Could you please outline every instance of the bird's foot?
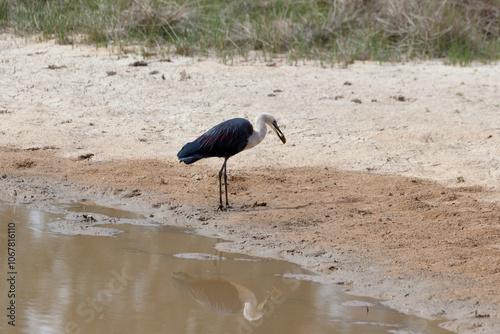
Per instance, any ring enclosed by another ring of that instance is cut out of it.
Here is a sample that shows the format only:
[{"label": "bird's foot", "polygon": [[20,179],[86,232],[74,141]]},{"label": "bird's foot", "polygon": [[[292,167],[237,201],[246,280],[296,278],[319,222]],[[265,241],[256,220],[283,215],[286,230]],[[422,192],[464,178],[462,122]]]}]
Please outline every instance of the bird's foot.
[{"label": "bird's foot", "polygon": [[223,205],[219,205],[217,209],[217,211],[227,211],[231,209],[232,209],[232,206],[228,205],[227,205],[224,207]]}]

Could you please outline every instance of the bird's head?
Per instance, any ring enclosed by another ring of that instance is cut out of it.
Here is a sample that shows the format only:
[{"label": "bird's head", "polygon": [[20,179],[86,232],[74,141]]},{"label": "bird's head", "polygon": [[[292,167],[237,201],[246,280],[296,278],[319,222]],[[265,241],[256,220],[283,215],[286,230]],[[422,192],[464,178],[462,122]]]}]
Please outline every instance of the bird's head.
[{"label": "bird's head", "polygon": [[274,116],[273,116],[269,114],[265,114],[265,121],[276,133],[280,139],[283,143],[284,144],[286,143],[286,139],[284,135],[280,129]]}]

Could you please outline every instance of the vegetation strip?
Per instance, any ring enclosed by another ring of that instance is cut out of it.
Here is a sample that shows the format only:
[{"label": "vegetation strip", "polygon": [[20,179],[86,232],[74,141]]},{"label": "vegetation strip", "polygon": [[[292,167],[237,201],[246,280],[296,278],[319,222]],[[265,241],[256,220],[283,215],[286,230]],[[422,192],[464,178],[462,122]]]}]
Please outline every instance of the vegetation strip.
[{"label": "vegetation strip", "polygon": [[0,3],[0,29],[23,35],[37,34],[43,38],[55,38],[59,43],[68,44],[79,42],[94,43],[99,46],[123,46],[137,43],[143,46],[143,53],[147,56],[152,48],[168,54],[216,56],[226,63],[238,55],[249,59],[255,50],[265,61],[277,56],[284,57],[292,64],[305,60],[314,60],[326,64],[342,63],[346,65],[355,60],[404,61],[415,59],[444,58],[447,63],[466,65],[476,60],[485,62],[497,60],[500,56],[500,0],[452,0],[446,1],[424,0],[307,0],[303,1],[281,0],[260,1],[254,0],[223,1],[191,0],[166,1],[162,0],[75,0],[55,1],[7,0]]}]

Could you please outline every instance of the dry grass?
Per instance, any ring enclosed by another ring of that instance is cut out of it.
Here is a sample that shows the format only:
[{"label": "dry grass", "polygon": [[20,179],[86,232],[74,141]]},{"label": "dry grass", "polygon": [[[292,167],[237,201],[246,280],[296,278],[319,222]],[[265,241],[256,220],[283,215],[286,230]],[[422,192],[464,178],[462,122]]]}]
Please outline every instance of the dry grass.
[{"label": "dry grass", "polygon": [[182,0],[175,1],[159,0],[65,0],[55,1],[5,0],[0,6],[0,26],[22,34],[39,34],[47,38],[56,37],[60,43],[71,43],[75,41],[74,36],[87,35],[87,41],[101,45],[132,43],[142,43],[147,47],[161,48],[186,55],[215,53],[225,61],[230,60],[236,55],[248,57],[250,51],[256,51],[266,59],[279,55],[293,62],[303,59],[312,59],[329,63],[368,59],[384,61],[398,61],[419,58],[443,58],[450,63],[467,64],[474,60],[489,61],[498,59],[500,55],[500,0],[313,0],[297,1],[271,0],[266,2],[253,0],[222,1]]}]

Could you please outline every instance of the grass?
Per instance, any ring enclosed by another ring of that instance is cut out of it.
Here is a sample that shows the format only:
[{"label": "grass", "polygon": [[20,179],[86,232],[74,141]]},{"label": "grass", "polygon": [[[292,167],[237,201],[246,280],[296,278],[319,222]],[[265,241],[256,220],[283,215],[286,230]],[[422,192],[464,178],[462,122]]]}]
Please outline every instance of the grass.
[{"label": "grass", "polygon": [[239,56],[248,58],[255,52],[265,60],[284,56],[291,64],[308,59],[331,64],[339,62],[347,64],[355,60],[400,61],[441,58],[448,64],[466,65],[474,61],[490,62],[500,59],[500,0],[286,0],[236,0],[232,1],[212,0],[23,0],[0,0],[0,29],[23,35],[37,35],[43,38],[54,38],[60,43],[93,43],[99,46],[139,44],[148,49],[162,49],[169,53],[185,55],[215,55],[225,62]]}]

